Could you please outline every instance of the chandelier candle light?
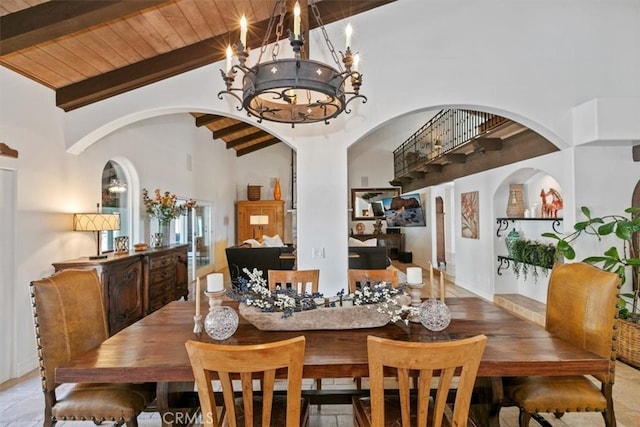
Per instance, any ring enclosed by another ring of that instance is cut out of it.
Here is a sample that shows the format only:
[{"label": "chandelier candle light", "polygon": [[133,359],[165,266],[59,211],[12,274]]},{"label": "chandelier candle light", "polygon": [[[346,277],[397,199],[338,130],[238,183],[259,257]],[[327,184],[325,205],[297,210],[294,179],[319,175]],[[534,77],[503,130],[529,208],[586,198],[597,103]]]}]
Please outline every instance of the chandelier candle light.
[{"label": "chandelier candle light", "polygon": [[[323,25],[317,6],[313,0],[309,1],[309,10],[314,16],[337,67],[305,58],[300,5],[296,1],[294,9],[293,32],[289,31],[289,41],[295,57],[281,60],[278,56],[286,12],[287,0],[277,0],[275,5],[264,36],[256,64],[251,67],[247,65],[249,54],[247,43],[248,24],[244,15],[240,21],[240,37],[235,47],[235,54],[239,64],[233,64],[234,49],[229,45],[226,50],[226,71],[220,70],[227,90],[218,92],[218,98],[222,100],[222,95],[231,95],[241,103],[237,110],[246,110],[249,115],[257,118],[259,123],[265,120],[289,124],[324,122],[328,124],[330,120],[345,112],[349,114],[351,110],[346,106],[353,100],[360,97],[364,104],[368,99],[359,93],[362,82],[362,76],[358,70],[359,56],[351,51],[352,28],[348,24],[346,32],[346,48],[344,53],[340,52],[342,59],[341,63]],[[237,71],[243,72],[242,87],[233,87]],[[271,43],[271,61],[262,62],[262,57]],[[276,32],[274,40],[272,34],[274,27]],[[242,92],[242,96],[238,96],[235,92]]]}]

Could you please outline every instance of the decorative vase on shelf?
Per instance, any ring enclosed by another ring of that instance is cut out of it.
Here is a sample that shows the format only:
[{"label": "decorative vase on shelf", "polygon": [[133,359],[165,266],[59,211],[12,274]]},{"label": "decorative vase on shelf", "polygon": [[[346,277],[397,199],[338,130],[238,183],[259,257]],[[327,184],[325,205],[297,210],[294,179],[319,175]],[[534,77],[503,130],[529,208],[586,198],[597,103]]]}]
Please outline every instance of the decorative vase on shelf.
[{"label": "decorative vase on shelf", "polygon": [[505,239],[505,243],[508,251],[508,255],[509,257],[513,257],[513,243],[518,240],[521,239],[521,235],[515,228],[510,232],[509,232]]},{"label": "decorative vase on shelf", "polygon": [[506,213],[507,217],[516,218],[522,218],[526,209],[524,201],[523,184],[511,184],[509,187],[509,192]]},{"label": "decorative vase on shelf", "polygon": [[281,188],[279,180],[279,178],[275,178],[274,189],[274,200],[278,201],[281,200]]}]

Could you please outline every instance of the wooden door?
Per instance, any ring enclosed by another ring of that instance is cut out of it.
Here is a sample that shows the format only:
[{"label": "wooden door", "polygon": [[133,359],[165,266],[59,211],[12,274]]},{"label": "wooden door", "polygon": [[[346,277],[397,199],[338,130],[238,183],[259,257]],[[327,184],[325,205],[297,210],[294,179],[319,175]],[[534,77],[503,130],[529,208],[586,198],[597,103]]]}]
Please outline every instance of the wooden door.
[{"label": "wooden door", "polygon": [[446,265],[445,242],[445,218],[444,205],[442,197],[436,197],[436,202],[435,204],[436,210],[436,260],[438,267],[442,262]]},{"label": "wooden door", "polygon": [[[272,236],[279,235],[284,240],[284,201],[241,201],[237,203],[237,242],[240,243],[248,239],[256,239],[260,238],[264,235]],[[250,218],[257,215],[268,216],[268,224],[259,226],[250,225]]]}]

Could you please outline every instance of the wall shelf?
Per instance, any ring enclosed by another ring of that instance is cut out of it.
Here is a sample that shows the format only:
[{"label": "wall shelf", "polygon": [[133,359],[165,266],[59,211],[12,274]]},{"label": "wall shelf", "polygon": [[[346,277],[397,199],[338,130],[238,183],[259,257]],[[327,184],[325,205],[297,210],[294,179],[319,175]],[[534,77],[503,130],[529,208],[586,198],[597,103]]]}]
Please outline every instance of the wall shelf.
[{"label": "wall shelf", "polygon": [[[514,258],[507,256],[499,255],[497,256],[499,263],[499,265],[497,269],[497,275],[501,276],[502,275],[501,270],[508,269],[511,265],[511,263],[515,262]],[[545,266],[529,263],[524,263],[526,264],[545,269],[550,269],[554,266],[553,265]]]},{"label": "wall shelf", "polygon": [[501,233],[505,231],[509,228],[509,220],[513,223],[516,221],[543,221],[552,222],[552,228],[555,233],[560,233],[559,229],[557,228],[563,220],[563,218],[541,218],[537,217],[535,218],[513,217],[500,217],[495,220],[497,220],[498,228],[496,233],[497,237],[501,237]]}]

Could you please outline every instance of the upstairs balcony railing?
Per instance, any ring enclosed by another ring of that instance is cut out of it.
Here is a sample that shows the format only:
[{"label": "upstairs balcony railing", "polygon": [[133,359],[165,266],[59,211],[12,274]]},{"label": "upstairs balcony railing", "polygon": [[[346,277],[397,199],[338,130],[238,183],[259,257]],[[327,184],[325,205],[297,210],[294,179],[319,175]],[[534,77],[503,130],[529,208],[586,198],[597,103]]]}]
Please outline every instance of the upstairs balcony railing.
[{"label": "upstairs balcony railing", "polygon": [[477,138],[487,133],[494,128],[508,121],[506,118],[489,113],[469,110],[442,110],[413,134],[400,146],[394,150],[394,180],[402,180],[402,178],[411,177],[411,173],[420,170],[424,165],[437,160],[449,153]]}]

